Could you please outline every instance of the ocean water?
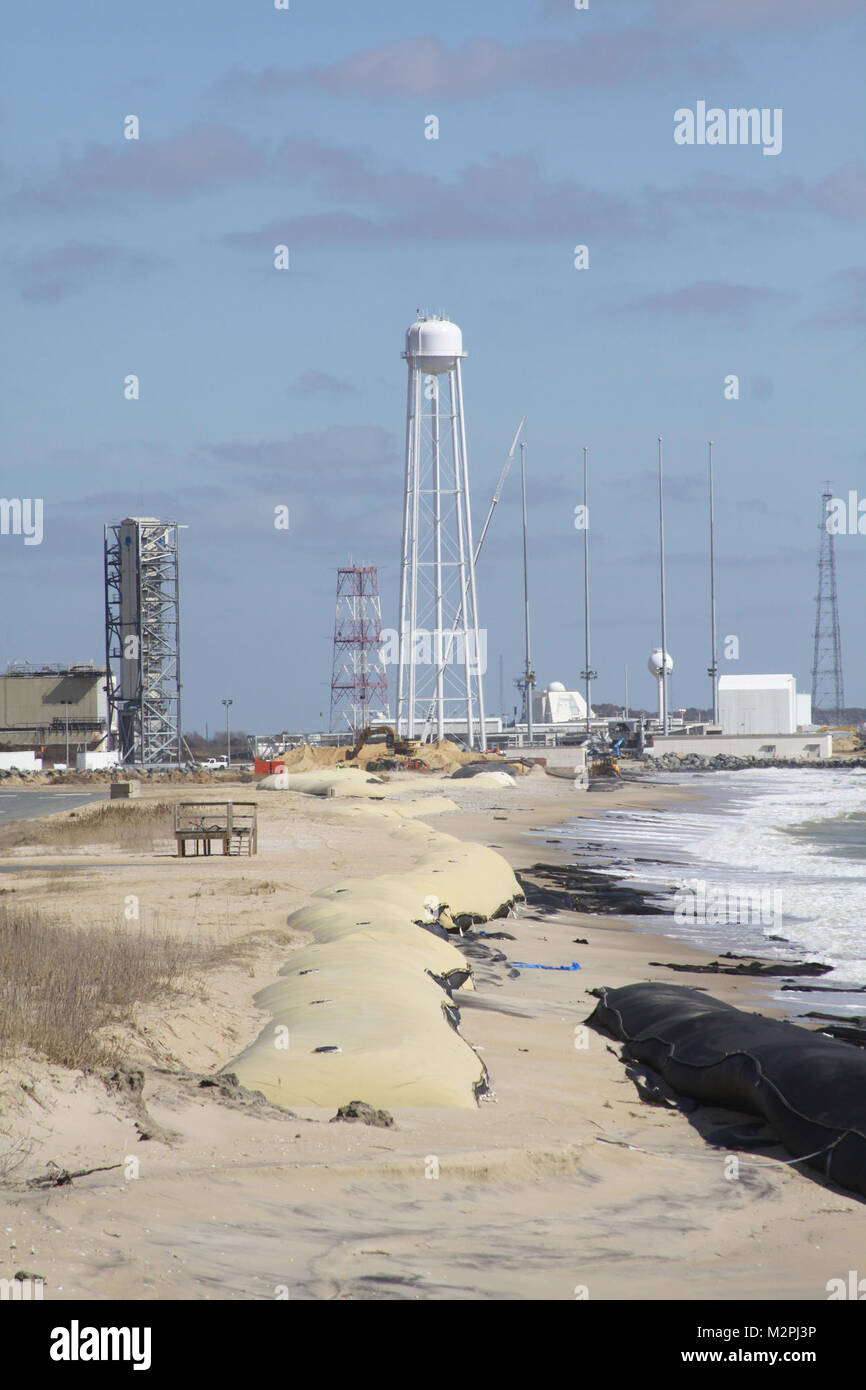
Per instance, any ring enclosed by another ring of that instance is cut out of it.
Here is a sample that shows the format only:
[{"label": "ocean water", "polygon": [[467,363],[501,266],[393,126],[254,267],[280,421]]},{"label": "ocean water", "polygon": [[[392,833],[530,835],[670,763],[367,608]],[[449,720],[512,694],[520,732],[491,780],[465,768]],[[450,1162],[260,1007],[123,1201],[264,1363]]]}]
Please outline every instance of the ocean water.
[{"label": "ocean water", "polygon": [[[711,951],[758,952],[767,958],[810,959],[834,966],[834,974],[814,983],[866,985],[866,769],[758,769],[726,773],[662,774],[652,780],[686,787],[699,794],[702,800],[674,805],[663,811],[612,810],[575,820],[555,832],[563,841],[573,841],[573,858],[584,866],[597,864],[648,890],[668,916],[639,918],[655,931],[681,938]],[[866,996],[810,995],[812,1008],[857,1008],[866,1015]]]}]

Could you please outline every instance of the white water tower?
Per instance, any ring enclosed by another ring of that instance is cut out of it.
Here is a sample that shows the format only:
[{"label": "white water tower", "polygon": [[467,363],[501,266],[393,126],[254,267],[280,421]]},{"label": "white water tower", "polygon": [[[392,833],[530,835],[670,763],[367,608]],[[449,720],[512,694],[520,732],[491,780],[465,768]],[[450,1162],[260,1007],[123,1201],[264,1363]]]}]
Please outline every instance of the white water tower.
[{"label": "white water tower", "polygon": [[401,563],[397,706],[397,730],[409,737],[445,737],[447,720],[465,720],[469,744],[486,750],[482,678],[487,656],[478,622],[475,576],[475,551],[472,529],[461,372],[464,354],[460,327],[446,318],[424,315],[408,328],[404,355],[408,368],[405,489]]},{"label": "white water tower", "polygon": [[655,678],[658,686],[658,722],[663,733],[667,733],[667,712],[666,685],[667,679],[673,669],[673,660],[668,653],[662,653],[662,649],[658,647],[652,653],[648,661],[648,669]]}]

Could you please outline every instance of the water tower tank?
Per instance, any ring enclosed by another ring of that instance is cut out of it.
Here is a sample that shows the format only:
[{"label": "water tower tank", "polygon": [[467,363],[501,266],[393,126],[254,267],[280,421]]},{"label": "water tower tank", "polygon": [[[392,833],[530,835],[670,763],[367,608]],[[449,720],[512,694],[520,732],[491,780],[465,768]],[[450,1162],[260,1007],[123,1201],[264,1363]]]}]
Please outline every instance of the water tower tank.
[{"label": "water tower tank", "polygon": [[[662,651],[659,646],[652,653],[648,661],[648,668],[650,672],[654,677],[658,678],[662,668]],[[664,654],[664,668],[669,675],[673,669],[673,661],[669,653]]]},{"label": "water tower tank", "polygon": [[461,329],[447,318],[423,317],[412,324],[406,333],[406,349],[403,356],[421,371],[430,374],[439,374],[452,370],[459,359],[464,357]]}]

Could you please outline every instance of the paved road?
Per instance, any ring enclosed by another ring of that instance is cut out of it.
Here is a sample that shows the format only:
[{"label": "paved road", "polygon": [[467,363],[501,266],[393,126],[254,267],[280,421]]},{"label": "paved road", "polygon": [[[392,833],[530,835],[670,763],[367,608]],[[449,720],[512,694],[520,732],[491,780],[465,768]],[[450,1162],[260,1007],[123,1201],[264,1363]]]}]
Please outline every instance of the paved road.
[{"label": "paved road", "polygon": [[88,793],[77,791],[56,791],[52,789],[36,791],[0,791],[0,823],[13,821],[35,819],[64,810],[72,809],[108,798],[108,790]]}]

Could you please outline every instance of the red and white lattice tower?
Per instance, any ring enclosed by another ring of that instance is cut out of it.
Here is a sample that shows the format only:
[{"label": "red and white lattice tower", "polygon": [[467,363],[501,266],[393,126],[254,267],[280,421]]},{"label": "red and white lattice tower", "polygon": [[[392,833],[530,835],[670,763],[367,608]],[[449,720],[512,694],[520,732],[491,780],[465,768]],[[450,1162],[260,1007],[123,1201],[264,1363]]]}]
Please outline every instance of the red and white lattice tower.
[{"label": "red and white lattice tower", "polygon": [[382,619],[376,567],[347,566],[338,569],[329,727],[331,732],[351,732],[355,736],[371,722],[387,722],[390,717],[387,679],[382,652]]}]

